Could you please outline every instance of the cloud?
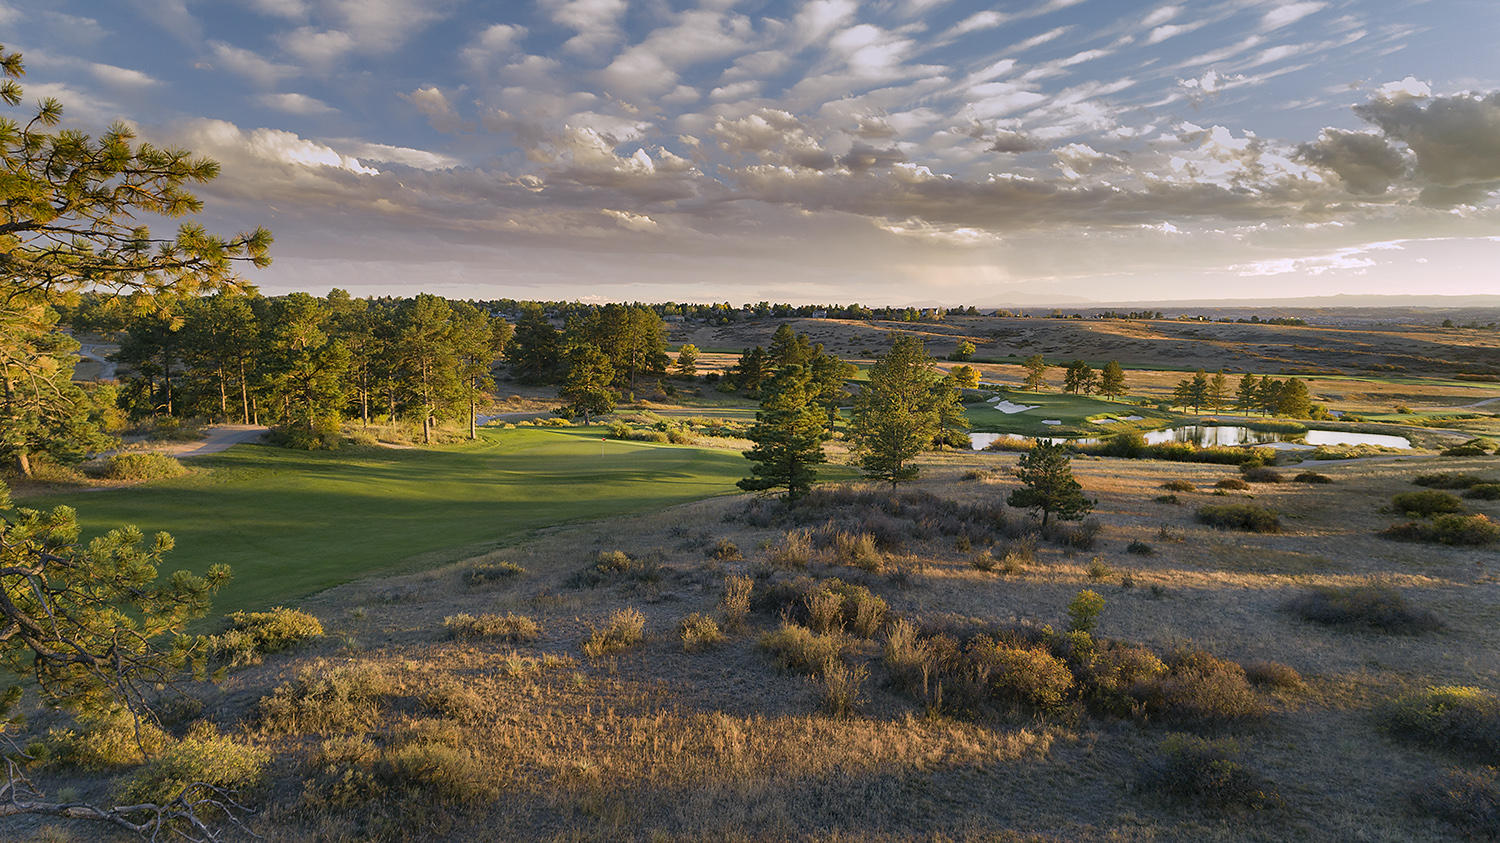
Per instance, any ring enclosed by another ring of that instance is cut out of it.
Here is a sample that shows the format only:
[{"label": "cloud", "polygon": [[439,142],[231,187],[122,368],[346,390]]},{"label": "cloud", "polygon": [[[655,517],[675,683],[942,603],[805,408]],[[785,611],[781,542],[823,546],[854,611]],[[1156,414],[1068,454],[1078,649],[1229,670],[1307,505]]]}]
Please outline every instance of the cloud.
[{"label": "cloud", "polygon": [[255,52],[220,41],[210,41],[209,45],[211,57],[216,66],[247,79],[263,87],[272,87],[282,80],[296,75],[298,69],[293,66],[271,62]]},{"label": "cloud", "polygon": [[564,51],[585,54],[607,48],[621,38],[619,23],[626,9],[626,0],[539,0],[538,6],[557,24],[573,30],[576,34],[564,44]]},{"label": "cloud", "polygon": [[626,211],[605,208],[601,209],[600,213],[616,221],[619,226],[628,230],[644,232],[649,231],[656,231],[659,227],[657,222],[649,216]]},{"label": "cloud", "polygon": [[1296,2],[1282,4],[1264,14],[1261,21],[1261,30],[1268,32],[1290,25],[1325,8],[1328,4],[1324,2]]},{"label": "cloud", "polygon": [[1384,95],[1354,108],[1355,113],[1381,130],[1387,138],[1404,144],[1415,156],[1414,174],[1427,188],[1426,200],[1438,205],[1464,204],[1478,200],[1500,186],[1500,113],[1500,91],[1485,95],[1468,93],[1450,96],[1424,98],[1412,94],[1395,98]]},{"label": "cloud", "polygon": [[1352,193],[1370,195],[1383,194],[1406,173],[1406,163],[1398,150],[1392,147],[1382,135],[1328,128],[1323,130],[1316,142],[1303,144],[1298,149],[1299,157],[1313,166],[1336,174]]},{"label": "cloud", "polygon": [[458,159],[450,156],[425,150],[363,141],[345,139],[328,142],[344,150],[348,154],[364,161],[389,164],[395,164],[419,170],[430,171],[447,170],[459,166],[462,162]]},{"label": "cloud", "polygon": [[1033,137],[1022,132],[1003,130],[999,130],[990,140],[989,151],[1001,153],[1018,153],[1036,150],[1041,148],[1041,144]]},{"label": "cloud", "polygon": [[1390,102],[1398,102],[1410,99],[1431,97],[1431,86],[1411,76],[1407,76],[1402,80],[1386,83],[1378,87],[1375,93],[1376,98]]},{"label": "cloud", "polygon": [[125,89],[142,89],[159,84],[158,80],[143,72],[111,65],[98,63],[90,63],[89,70],[93,76],[100,81],[113,87]]},{"label": "cloud", "polygon": [[302,116],[310,116],[337,113],[337,109],[318,99],[299,93],[262,94],[257,100],[264,106],[291,114]]},{"label": "cloud", "polygon": [[399,96],[409,102],[426,117],[430,125],[439,132],[456,132],[464,128],[464,123],[444,93],[436,86],[427,86]]},{"label": "cloud", "polygon": [[488,27],[467,47],[460,54],[462,59],[474,72],[482,72],[494,62],[514,52],[527,31],[525,27],[506,24],[495,24]]},{"label": "cloud", "polygon": [[319,30],[312,27],[301,27],[279,36],[278,41],[283,50],[317,69],[326,70],[356,49],[357,43],[349,33],[338,30]]},{"label": "cloud", "polygon": [[187,126],[186,133],[195,148],[219,158],[250,158],[263,162],[287,167],[315,169],[325,168],[363,176],[379,175],[379,170],[365,166],[356,158],[341,153],[329,146],[301,138],[293,132],[262,127],[247,132],[230,122],[205,118],[193,121]]}]

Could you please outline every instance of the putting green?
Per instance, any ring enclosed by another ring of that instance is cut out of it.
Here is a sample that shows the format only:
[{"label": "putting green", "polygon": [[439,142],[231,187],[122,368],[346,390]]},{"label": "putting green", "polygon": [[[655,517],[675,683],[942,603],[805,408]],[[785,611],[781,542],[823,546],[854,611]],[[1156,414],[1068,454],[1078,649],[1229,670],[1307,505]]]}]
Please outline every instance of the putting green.
[{"label": "putting green", "polygon": [[[965,408],[973,431],[979,432],[1013,433],[1031,436],[1106,432],[1110,430],[1143,429],[1165,425],[1178,418],[1175,414],[1165,413],[1152,408],[1097,397],[1055,393],[1039,393],[1012,389],[1004,395],[1013,403],[1036,407],[1031,410],[1010,414],[1003,413],[983,401],[967,404]],[[1143,420],[1130,424],[1093,425],[1088,422],[1089,418],[1108,414],[1122,418],[1133,415],[1143,416]],[[1043,425],[1042,420],[1059,420],[1062,425]]]},{"label": "putting green", "polygon": [[658,509],[685,501],[734,492],[734,482],[748,473],[748,463],[736,452],[602,439],[601,429],[482,430],[479,443],[409,450],[364,449],[348,453],[303,452],[244,444],[215,456],[189,461],[194,471],[185,477],[114,490],[30,498],[20,503],[33,509],[65,504],[77,509],[86,536],[131,523],[147,534],[168,531],[177,541],[165,568],[200,571],[217,562],[231,565],[235,578],[216,598],[216,613],[293,602],[304,595],[367,575],[442,563],[513,542],[534,529],[563,523]]}]

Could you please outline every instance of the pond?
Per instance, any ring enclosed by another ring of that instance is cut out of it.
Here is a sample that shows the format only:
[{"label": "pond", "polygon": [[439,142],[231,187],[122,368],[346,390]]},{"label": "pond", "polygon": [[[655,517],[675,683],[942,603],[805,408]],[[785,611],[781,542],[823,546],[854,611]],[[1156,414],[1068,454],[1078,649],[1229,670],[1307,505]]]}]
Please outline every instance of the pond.
[{"label": "pond", "polygon": [[[1411,443],[1407,438],[1393,435],[1326,430],[1309,430],[1304,434],[1289,434],[1255,430],[1242,426],[1220,425],[1192,425],[1145,432],[1143,436],[1149,445],[1170,442],[1183,442],[1201,446],[1233,446],[1266,445],[1288,449],[1308,449],[1322,445],[1372,445],[1400,449],[1411,449]],[[970,433],[971,447],[980,451],[999,439],[1023,440],[1029,438],[1015,434],[993,433]],[[1100,438],[1042,438],[1046,442],[1074,442],[1087,445],[1100,442]]]}]

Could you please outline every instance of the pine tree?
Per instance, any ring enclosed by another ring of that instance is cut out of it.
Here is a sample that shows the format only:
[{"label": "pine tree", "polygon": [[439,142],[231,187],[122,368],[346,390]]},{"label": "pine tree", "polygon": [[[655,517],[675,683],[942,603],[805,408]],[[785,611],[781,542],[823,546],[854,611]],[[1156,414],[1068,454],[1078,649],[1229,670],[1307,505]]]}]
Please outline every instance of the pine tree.
[{"label": "pine tree", "polygon": [[806,368],[794,365],[783,369],[769,382],[756,417],[756,423],[747,434],[755,446],[743,455],[753,462],[752,476],[738,481],[738,486],[748,491],[785,489],[787,501],[794,501],[806,494],[816,479],[816,466],[826,460],[823,444],[830,436],[826,415],[809,390],[810,374]]},{"label": "pine tree", "polygon": [[1310,394],[1305,382],[1297,378],[1288,378],[1282,385],[1278,393],[1276,410],[1277,414],[1294,418],[1306,418],[1310,413],[1312,407]]},{"label": "pine tree", "polygon": [[1235,410],[1246,414],[1254,412],[1258,405],[1258,378],[1253,374],[1246,373],[1242,378],[1237,388],[1235,400]]},{"label": "pine tree", "polygon": [[936,415],[936,427],[933,443],[938,450],[950,447],[966,449],[970,447],[970,442],[967,432],[970,426],[962,400],[961,394],[955,387],[954,379],[950,376],[938,379],[931,389],[931,405]]},{"label": "pine tree", "polygon": [[1095,502],[1084,495],[1081,486],[1074,478],[1071,472],[1070,460],[1062,444],[1039,443],[1020,459],[1017,474],[1023,485],[1008,496],[1007,502],[1010,506],[1041,511],[1044,527],[1054,515],[1062,520],[1079,520],[1090,512]]},{"label": "pine tree", "polygon": [[949,373],[955,387],[961,389],[973,389],[978,387],[980,380],[980,373],[977,368],[967,365],[961,365],[951,369]]},{"label": "pine tree", "polygon": [[1118,361],[1112,360],[1106,364],[1101,373],[1098,390],[1100,394],[1111,397],[1119,397],[1126,394],[1126,381],[1124,371]]},{"label": "pine tree", "polygon": [[1210,381],[1205,370],[1199,369],[1194,374],[1188,385],[1188,396],[1195,413],[1200,412],[1203,405],[1207,403],[1210,386]]},{"label": "pine tree", "polygon": [[512,339],[506,351],[506,358],[517,379],[524,383],[537,384],[550,382],[556,375],[559,366],[561,338],[558,331],[552,326],[540,305],[529,303],[524,305]]},{"label": "pine tree", "polygon": [[756,346],[743,352],[734,370],[734,375],[739,388],[749,393],[757,394],[765,381],[772,373],[766,351],[760,346]]},{"label": "pine tree", "polygon": [[795,333],[789,324],[783,323],[774,333],[767,352],[770,367],[774,372],[791,365],[805,365],[813,354],[810,341],[805,334]]},{"label": "pine tree", "polygon": [[949,356],[949,360],[963,362],[971,360],[977,349],[974,343],[968,340],[962,340],[956,345],[955,349]]},{"label": "pine tree", "polygon": [[699,349],[695,344],[685,343],[680,347],[677,359],[674,367],[678,375],[684,378],[691,379],[697,375],[697,361],[699,357]]},{"label": "pine tree", "polygon": [[1219,370],[1212,377],[1208,383],[1205,401],[1212,411],[1217,412],[1223,408],[1228,401],[1229,395],[1228,379],[1223,370]]},{"label": "pine tree", "polygon": [[612,412],[614,408],[614,396],[610,386],[615,378],[615,372],[607,356],[598,347],[588,343],[574,346],[566,355],[567,371],[560,393],[562,397],[570,401],[573,411],[583,415],[585,424],[589,424],[592,415]]},{"label": "pine tree", "polygon": [[1038,354],[1028,358],[1021,364],[1027,373],[1024,384],[1027,390],[1040,392],[1045,386],[1045,373],[1048,367],[1043,357]]},{"label": "pine tree", "polygon": [[908,335],[896,336],[890,349],[875,362],[870,371],[869,381],[856,400],[852,424],[855,451],[866,476],[896,485],[916,477],[919,470],[911,461],[929,446],[938,426],[938,415],[932,406],[931,390],[936,377],[934,361],[926,353],[919,338]]},{"label": "pine tree", "polygon": [[1259,407],[1263,415],[1274,415],[1277,411],[1283,385],[1280,381],[1274,380],[1268,376],[1264,376],[1261,380],[1257,390],[1257,399]]}]

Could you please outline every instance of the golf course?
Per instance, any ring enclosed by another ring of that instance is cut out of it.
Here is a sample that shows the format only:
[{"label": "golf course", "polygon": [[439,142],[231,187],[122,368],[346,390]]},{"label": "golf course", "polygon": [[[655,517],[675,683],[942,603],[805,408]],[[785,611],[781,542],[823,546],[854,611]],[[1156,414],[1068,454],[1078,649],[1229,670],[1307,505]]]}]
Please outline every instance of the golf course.
[{"label": "golf course", "polygon": [[737,452],[602,439],[601,430],[590,428],[481,430],[477,443],[417,449],[366,448],[333,452],[308,452],[241,444],[223,453],[192,461],[190,475],[126,488],[29,498],[22,505],[40,510],[63,504],[77,509],[86,537],[134,524],[148,536],[165,530],[177,541],[165,567],[200,572],[216,562],[231,565],[234,579],[217,595],[214,614],[277,605],[356,578],[460,559],[518,540],[537,528],[638,512],[657,511],[676,503],[737,491],[733,483],[745,474],[745,461]]}]

